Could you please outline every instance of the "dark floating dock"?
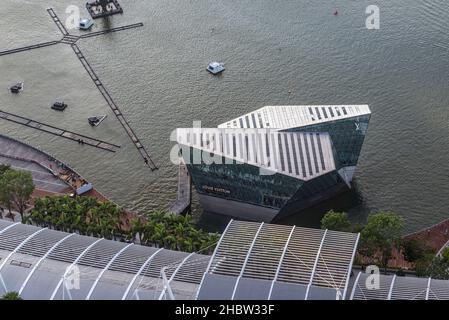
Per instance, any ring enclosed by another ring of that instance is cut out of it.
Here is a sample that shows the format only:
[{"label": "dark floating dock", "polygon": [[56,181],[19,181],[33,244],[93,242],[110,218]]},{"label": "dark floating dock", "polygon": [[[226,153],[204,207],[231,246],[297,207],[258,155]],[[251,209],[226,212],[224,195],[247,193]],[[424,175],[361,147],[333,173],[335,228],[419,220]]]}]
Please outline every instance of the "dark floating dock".
[{"label": "dark floating dock", "polygon": [[[0,52],[0,56],[11,54],[59,44],[65,44],[70,45],[85,69],[112,110],[114,114],[139,152],[145,164],[153,171],[158,169],[151,157],[149,153],[141,143],[139,139],[114,101],[79,48],[76,44],[78,40],[135,28],[142,27],[144,23],[138,23],[109,29],[101,31],[84,34],[80,36],[71,35],[67,30],[53,9],[48,7],[47,11],[50,16],[64,37],[60,40],[47,42]],[[90,145],[111,151],[109,146],[115,146],[106,142],[96,143],[93,138]],[[69,132],[65,130],[50,126],[51,125],[39,124],[46,127],[56,129],[58,133],[55,133],[51,130],[47,132],[62,136],[60,132],[65,132],[66,139]],[[24,124],[23,121],[18,120],[13,122]],[[7,117],[1,118],[12,121],[11,119]],[[76,136],[82,137],[82,135],[71,133]],[[29,119],[31,124],[36,122]],[[8,113],[2,112],[3,116]],[[77,137],[71,140],[78,140]],[[84,142],[86,145],[86,136]]]},{"label": "dark floating dock", "polygon": [[[122,14],[123,10],[121,6],[118,2],[117,0],[97,0],[95,1],[86,3],[86,8],[93,19],[102,18],[100,17],[105,17],[116,14]],[[110,6],[110,10],[106,10],[107,6]]]},{"label": "dark floating dock", "polygon": [[111,152],[115,152],[121,146],[114,144],[105,141],[90,137],[67,130],[50,125],[21,116],[6,112],[0,110],[0,119],[6,120],[12,122],[31,128],[64,138],[83,144],[87,145],[101,149]]}]

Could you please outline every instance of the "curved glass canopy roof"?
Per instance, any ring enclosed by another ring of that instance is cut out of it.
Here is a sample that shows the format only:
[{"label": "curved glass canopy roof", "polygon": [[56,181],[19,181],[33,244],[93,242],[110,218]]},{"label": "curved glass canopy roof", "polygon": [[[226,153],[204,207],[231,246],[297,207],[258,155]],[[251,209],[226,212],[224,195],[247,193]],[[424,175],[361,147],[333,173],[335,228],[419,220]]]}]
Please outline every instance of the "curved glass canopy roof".
[{"label": "curved glass canopy roof", "polygon": [[12,223],[0,220],[0,296],[7,292],[16,291],[25,299],[153,299],[164,298],[167,289],[161,277],[165,276],[176,299],[190,299],[194,297],[202,277],[209,262],[210,256],[149,247],[73,234],[17,223]]}]

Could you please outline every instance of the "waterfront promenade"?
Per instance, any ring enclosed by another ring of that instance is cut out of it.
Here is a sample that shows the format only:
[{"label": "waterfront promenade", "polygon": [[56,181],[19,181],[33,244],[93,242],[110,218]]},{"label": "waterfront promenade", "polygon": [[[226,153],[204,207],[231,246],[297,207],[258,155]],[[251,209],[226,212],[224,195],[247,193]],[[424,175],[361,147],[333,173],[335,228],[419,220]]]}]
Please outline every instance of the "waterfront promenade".
[{"label": "waterfront promenade", "polygon": [[31,174],[32,176],[36,191],[37,190],[45,193],[60,194],[64,194],[71,193],[72,189],[70,185],[60,179],[45,168],[37,163],[30,161],[24,160],[20,160],[17,158],[9,157],[0,155],[0,164],[9,165],[12,169],[16,170],[25,171]]},{"label": "waterfront promenade", "polygon": [[444,247],[448,246],[449,242],[449,219],[445,220],[441,222],[429,227],[410,234],[404,237],[405,240],[415,239],[431,248],[437,252],[440,252]]},{"label": "waterfront promenade", "polygon": [[[32,197],[40,197],[48,195],[68,195],[72,194],[81,186],[87,182],[84,178],[75,171],[54,157],[32,146],[25,143],[0,134],[0,164],[5,164],[10,165],[13,169],[25,171],[31,173],[36,188]],[[83,196],[91,196],[96,198],[100,201],[104,201],[108,199],[95,189],[83,194]]]}]

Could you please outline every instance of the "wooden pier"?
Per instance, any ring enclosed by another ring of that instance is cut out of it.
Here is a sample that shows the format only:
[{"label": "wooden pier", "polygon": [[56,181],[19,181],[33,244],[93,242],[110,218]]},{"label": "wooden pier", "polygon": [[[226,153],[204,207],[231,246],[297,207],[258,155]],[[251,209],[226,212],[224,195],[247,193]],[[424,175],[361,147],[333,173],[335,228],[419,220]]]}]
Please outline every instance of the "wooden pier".
[{"label": "wooden pier", "polygon": [[158,168],[152,159],[149,153],[142,144],[135,133],[105,87],[80,49],[76,44],[76,41],[80,38],[86,38],[119,31],[126,30],[143,26],[143,24],[141,23],[116,28],[87,34],[79,37],[70,36],[65,29],[60,27],[61,22],[53,9],[47,9],[47,10],[55,23],[63,34],[65,42],[63,43],[70,44],[77,57],[104,98],[107,103],[133,143],[139,152],[145,163],[152,171],[156,170]]},{"label": "wooden pier", "polygon": [[54,8],[48,8],[47,11],[60,31],[63,35],[67,35],[69,34],[63,23],[60,21],[59,17],[58,17],[53,9]]},{"label": "wooden pier", "polygon": [[119,108],[116,104],[107,90],[104,86],[91,66],[77,45],[73,44],[71,46],[76,55],[85,69],[100,92],[118,120],[141,155],[144,160],[145,164],[153,171],[158,169],[156,165],[151,158],[149,154],[145,148],[141,143],[139,139],[129,124]]},{"label": "wooden pier", "polygon": [[[59,44],[63,44],[70,45],[79,60],[104,98],[116,117],[139,152],[145,164],[153,171],[158,168],[148,152],[139,139],[116,104],[79,48],[76,44],[78,40],[135,28],[142,27],[144,23],[137,23],[95,32],[87,33],[80,36],[71,35],[67,30],[62,22],[51,7],[46,10],[64,37],[60,40],[47,42],[0,52],[0,56],[11,54]],[[82,137],[82,135],[71,132],[33,121],[27,123],[16,118],[21,116],[11,115],[15,117],[6,117],[7,113],[3,112],[5,121],[7,120],[31,127],[43,127],[49,131],[43,130],[50,133],[74,140],[78,140],[77,136]],[[111,146],[118,147],[118,146],[84,136],[83,143],[111,151]]]},{"label": "wooden pier", "polygon": [[115,152],[120,146],[115,144],[80,134],[67,130],[50,125],[21,116],[0,110],[0,119],[6,120],[18,124],[41,131],[57,136],[74,141],[84,145],[87,145],[101,149],[111,152]]},{"label": "wooden pier", "polygon": [[191,204],[191,178],[184,160],[180,158],[178,178],[178,184],[177,199],[173,206],[170,207],[169,212],[176,214],[183,214],[190,210]]},{"label": "wooden pier", "polygon": [[8,50],[7,50],[0,52],[0,56],[2,56],[17,53],[45,47],[56,45],[60,43],[60,41],[51,41],[49,42],[45,42],[33,45],[31,45],[19,48]]},{"label": "wooden pier", "polygon": [[142,27],[143,25],[143,23],[137,23],[135,24],[134,24],[118,27],[100,31],[92,32],[79,36],[79,38],[83,38],[82,39],[86,38],[95,37],[95,36],[107,34],[115,32],[122,31],[135,28]]},{"label": "wooden pier", "polygon": [[65,35],[60,41],[60,43],[67,44],[71,45],[76,43],[80,38],[79,36],[69,35]]},{"label": "wooden pier", "polygon": [[[76,189],[87,182],[82,176],[73,169],[53,156],[37,148],[26,143],[1,134],[0,135],[0,163],[11,165],[15,169],[31,172],[36,188],[32,196],[38,198],[50,195],[61,194],[65,194],[69,195],[75,192]],[[88,196],[96,198],[99,202],[110,201],[106,197],[94,188],[81,196]]]}]

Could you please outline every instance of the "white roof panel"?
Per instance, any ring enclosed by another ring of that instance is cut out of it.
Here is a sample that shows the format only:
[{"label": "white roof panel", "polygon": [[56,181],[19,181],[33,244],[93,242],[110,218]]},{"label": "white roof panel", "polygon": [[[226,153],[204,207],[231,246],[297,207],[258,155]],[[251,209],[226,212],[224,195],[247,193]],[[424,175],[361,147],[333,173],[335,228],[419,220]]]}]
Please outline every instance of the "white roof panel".
[{"label": "white roof panel", "polygon": [[286,129],[300,127],[327,122],[355,117],[363,115],[367,115],[371,113],[368,105],[305,105],[301,106],[266,106],[254,111],[219,125],[218,128],[259,128]]},{"label": "white roof panel", "polygon": [[[335,164],[333,155],[331,138],[328,133],[283,132],[267,129],[243,129],[237,128],[233,129],[201,128],[185,128],[177,130],[177,140],[178,144],[195,148],[217,156],[216,161],[222,161],[221,156],[242,163],[246,163],[270,171],[290,176],[305,181],[312,179],[335,170]],[[183,154],[186,163],[190,163],[189,159],[186,159],[187,155]],[[204,154],[202,158],[205,164]]]}]

